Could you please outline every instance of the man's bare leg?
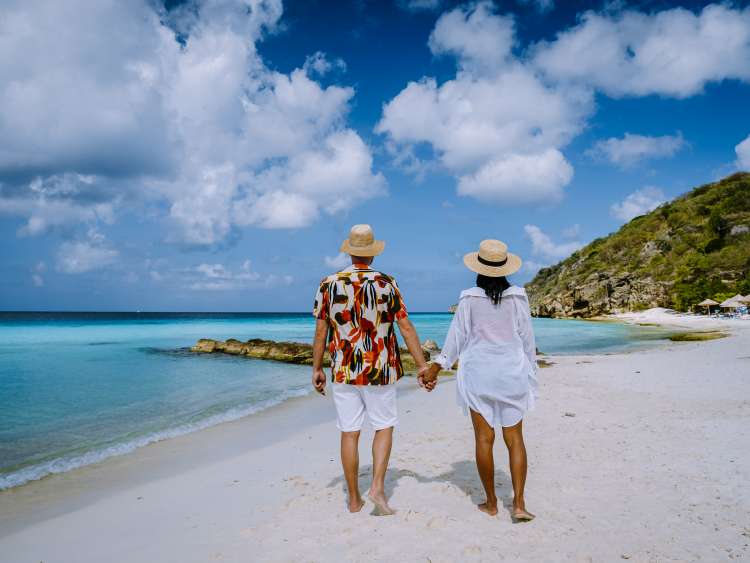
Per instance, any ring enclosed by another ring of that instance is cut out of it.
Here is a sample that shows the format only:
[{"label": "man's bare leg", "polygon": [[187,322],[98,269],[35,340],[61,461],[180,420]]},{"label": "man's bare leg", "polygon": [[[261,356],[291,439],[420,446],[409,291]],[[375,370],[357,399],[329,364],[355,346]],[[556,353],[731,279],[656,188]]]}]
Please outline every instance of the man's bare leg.
[{"label": "man's bare leg", "polygon": [[381,516],[394,514],[394,512],[389,506],[385,495],[384,482],[392,446],[393,426],[385,429],[377,430],[374,437],[372,446],[373,468],[373,478],[371,487],[369,491],[368,496],[376,506],[376,514]]},{"label": "man's bare leg", "polygon": [[348,491],[348,508],[350,512],[358,512],[365,506],[360,494],[358,481],[359,465],[358,443],[360,434],[359,430],[354,432],[341,432],[341,460]]}]

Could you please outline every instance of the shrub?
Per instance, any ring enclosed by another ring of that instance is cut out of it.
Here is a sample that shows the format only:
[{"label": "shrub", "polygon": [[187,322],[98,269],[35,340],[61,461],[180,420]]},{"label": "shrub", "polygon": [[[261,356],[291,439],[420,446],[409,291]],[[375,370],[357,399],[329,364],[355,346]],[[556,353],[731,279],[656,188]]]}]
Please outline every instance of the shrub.
[{"label": "shrub", "polygon": [[720,238],[722,238],[726,236],[730,230],[729,225],[719,209],[716,208],[711,211],[708,222],[708,228]]}]

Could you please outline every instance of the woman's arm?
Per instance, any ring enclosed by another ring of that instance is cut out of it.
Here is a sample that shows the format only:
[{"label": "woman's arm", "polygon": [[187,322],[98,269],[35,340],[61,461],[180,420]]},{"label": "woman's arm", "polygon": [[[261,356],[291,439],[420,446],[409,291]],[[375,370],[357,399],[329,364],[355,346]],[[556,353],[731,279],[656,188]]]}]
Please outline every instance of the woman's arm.
[{"label": "woman's arm", "polygon": [[537,383],[536,374],[538,365],[537,364],[535,337],[533,329],[529,306],[527,297],[525,295],[518,298],[513,297],[516,304],[516,327],[522,343],[524,352],[529,361],[532,371],[530,375],[532,382],[532,386],[536,392]]},{"label": "woman's arm", "polygon": [[467,336],[466,330],[467,310],[468,305],[466,299],[459,301],[457,309],[453,318],[441,352],[433,361],[440,365],[443,369],[448,370],[452,368],[466,344]]}]

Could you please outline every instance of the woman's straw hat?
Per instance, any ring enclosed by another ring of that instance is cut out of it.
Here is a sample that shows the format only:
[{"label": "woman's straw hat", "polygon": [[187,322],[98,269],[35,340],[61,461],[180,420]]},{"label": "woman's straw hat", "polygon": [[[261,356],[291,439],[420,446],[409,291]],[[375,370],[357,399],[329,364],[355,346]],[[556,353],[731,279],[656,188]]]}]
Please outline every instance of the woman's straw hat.
[{"label": "woman's straw hat", "polygon": [[360,224],[352,226],[348,239],[344,240],[339,251],[355,256],[366,257],[370,257],[378,255],[383,252],[385,245],[384,241],[375,240],[371,226],[366,224]]},{"label": "woman's straw hat", "polygon": [[493,239],[483,240],[480,244],[479,251],[469,253],[464,256],[464,263],[466,267],[475,272],[490,277],[499,277],[511,274],[519,270],[523,260],[518,256],[507,252],[507,245],[501,241]]}]

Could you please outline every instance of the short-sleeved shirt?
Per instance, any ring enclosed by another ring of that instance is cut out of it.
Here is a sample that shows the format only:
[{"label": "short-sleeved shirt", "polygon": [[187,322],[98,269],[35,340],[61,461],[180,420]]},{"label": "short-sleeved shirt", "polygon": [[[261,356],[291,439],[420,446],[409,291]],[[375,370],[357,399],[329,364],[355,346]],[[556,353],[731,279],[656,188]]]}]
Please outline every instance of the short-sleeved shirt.
[{"label": "short-sleeved shirt", "polygon": [[328,338],[328,350],[331,356],[332,382],[359,385],[381,385],[394,384],[403,374],[394,322],[407,316],[407,311],[395,280],[391,277],[362,264],[356,264],[322,280],[315,298],[313,313],[316,318],[327,320],[329,325]]}]

